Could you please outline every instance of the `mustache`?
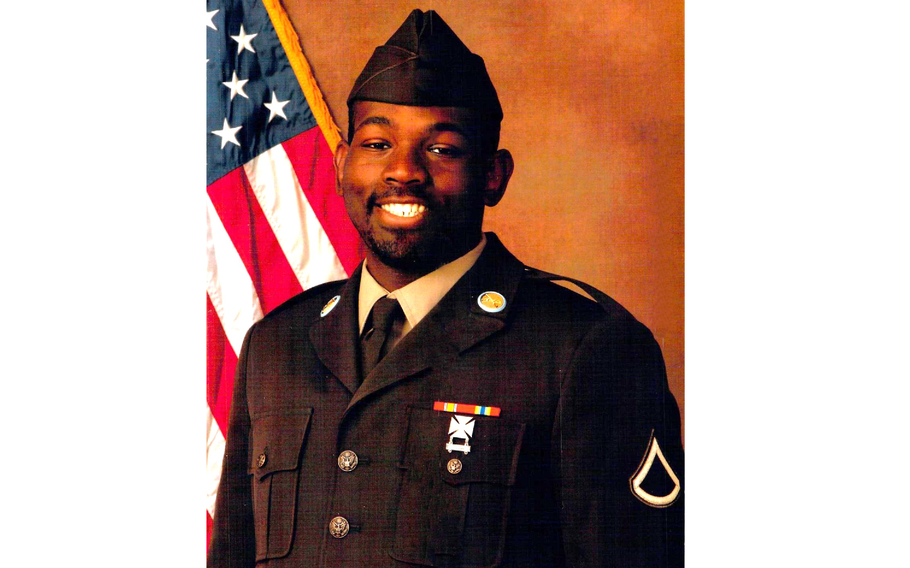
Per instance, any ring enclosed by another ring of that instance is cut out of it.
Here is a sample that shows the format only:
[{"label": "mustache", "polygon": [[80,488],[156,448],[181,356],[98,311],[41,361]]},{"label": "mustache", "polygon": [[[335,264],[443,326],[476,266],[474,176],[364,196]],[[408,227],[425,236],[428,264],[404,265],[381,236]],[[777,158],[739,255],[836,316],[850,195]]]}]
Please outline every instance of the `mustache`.
[{"label": "mustache", "polygon": [[421,200],[429,207],[435,204],[435,201],[426,190],[426,185],[403,187],[390,187],[386,185],[374,187],[366,202],[369,209],[377,206],[377,202],[381,199],[396,198],[404,198],[409,197]]}]

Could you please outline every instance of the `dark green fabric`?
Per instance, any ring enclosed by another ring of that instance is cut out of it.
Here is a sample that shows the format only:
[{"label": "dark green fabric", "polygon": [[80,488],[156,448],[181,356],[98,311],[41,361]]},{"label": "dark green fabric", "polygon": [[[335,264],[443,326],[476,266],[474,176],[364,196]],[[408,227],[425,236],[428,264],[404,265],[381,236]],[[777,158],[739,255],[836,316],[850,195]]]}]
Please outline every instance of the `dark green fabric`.
[{"label": "dark green fabric", "polygon": [[486,70],[483,59],[470,51],[439,15],[432,11],[424,12],[415,9],[385,44],[376,48],[372,56],[356,81],[347,101],[350,108],[356,100],[372,101],[411,106],[448,106],[470,108],[478,111],[488,119],[498,122],[502,120],[502,109],[495,89]]}]

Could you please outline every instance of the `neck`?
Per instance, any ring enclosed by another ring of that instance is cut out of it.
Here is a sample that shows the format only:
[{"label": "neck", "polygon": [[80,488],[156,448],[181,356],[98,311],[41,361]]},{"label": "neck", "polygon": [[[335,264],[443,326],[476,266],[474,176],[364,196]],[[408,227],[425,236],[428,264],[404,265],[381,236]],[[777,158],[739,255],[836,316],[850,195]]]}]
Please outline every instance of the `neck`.
[{"label": "neck", "polygon": [[382,287],[391,292],[403,287],[408,284],[433,271],[436,268],[422,268],[418,270],[410,271],[393,268],[383,263],[379,258],[368,252],[367,257],[368,270],[373,277]]},{"label": "neck", "polygon": [[440,267],[461,257],[469,252],[481,242],[481,234],[470,244],[466,243],[447,256],[430,265],[417,265],[413,267],[391,266],[383,262],[381,258],[368,248],[366,255],[369,272],[377,282],[387,290],[392,292],[432,272]]}]

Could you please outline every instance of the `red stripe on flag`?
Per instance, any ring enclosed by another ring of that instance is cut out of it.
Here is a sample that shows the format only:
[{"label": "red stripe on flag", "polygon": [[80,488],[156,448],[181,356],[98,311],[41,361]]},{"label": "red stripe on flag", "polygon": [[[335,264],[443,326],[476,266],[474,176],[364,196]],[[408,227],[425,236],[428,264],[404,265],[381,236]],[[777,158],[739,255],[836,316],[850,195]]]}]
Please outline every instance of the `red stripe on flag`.
[{"label": "red stripe on flag", "polygon": [[267,313],[292,296],[302,292],[301,286],[275,236],[241,167],[208,186],[208,192],[225,228],[244,263],[257,291],[263,314]]},{"label": "red stripe on flag", "polygon": [[213,520],[207,510],[206,515],[206,534],[207,532],[206,541],[206,550],[207,552],[211,541],[211,536],[213,525]]},{"label": "red stripe on flag", "polygon": [[238,359],[227,339],[221,322],[207,294],[207,305],[207,398],[210,409],[223,435],[227,433],[228,421],[233,385],[234,374]]},{"label": "red stripe on flag", "polygon": [[312,128],[282,144],[292,163],[304,194],[330,240],[345,271],[349,276],[364,257],[364,253],[361,241],[347,214],[342,198],[335,193],[335,184],[333,155],[319,128]]}]

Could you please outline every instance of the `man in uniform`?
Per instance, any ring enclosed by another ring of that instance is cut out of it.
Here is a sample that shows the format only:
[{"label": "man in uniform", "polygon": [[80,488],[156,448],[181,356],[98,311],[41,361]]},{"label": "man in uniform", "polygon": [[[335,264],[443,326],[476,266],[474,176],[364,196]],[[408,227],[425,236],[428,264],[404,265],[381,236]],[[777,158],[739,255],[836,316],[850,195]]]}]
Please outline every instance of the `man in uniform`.
[{"label": "man in uniform", "polygon": [[414,11],[386,44],[377,48],[349,94],[349,139],[337,146],[335,158],[338,191],[367,248],[366,260],[348,280],[318,286],[286,302],[250,329],[240,355],[209,559],[209,566],[438,566],[443,567],[682,566],[682,454],[677,406],[667,387],[662,355],[650,332],[608,296],[580,282],[597,303],[548,281],[561,278],[523,265],[490,233],[481,232],[484,208],[501,200],[514,166],[508,151],[497,148],[502,110],[484,65],[434,12]]}]

